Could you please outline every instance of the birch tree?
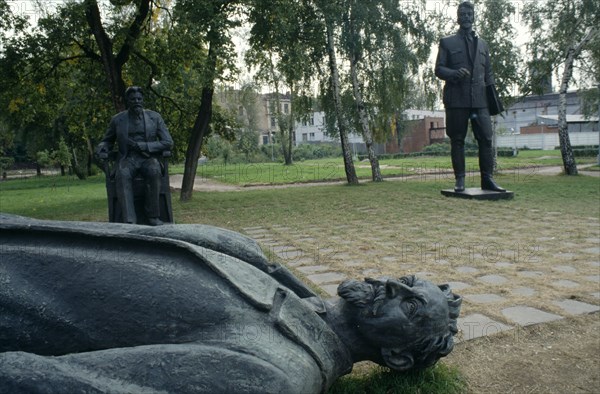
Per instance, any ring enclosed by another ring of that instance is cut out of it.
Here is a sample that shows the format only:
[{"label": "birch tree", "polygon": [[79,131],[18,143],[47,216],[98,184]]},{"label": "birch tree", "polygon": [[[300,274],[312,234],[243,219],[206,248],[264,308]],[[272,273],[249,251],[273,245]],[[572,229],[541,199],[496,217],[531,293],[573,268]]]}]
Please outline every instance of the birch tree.
[{"label": "birch tree", "polygon": [[[600,43],[599,31],[600,21],[600,3],[595,0],[547,0],[543,2],[535,2],[527,3],[524,14],[532,35],[532,39],[528,46],[528,51],[531,58],[535,60],[538,70],[551,70],[557,73],[560,77],[558,122],[560,147],[565,175],[577,175],[578,171],[569,136],[566,115],[566,93],[574,77],[574,70],[578,70],[580,88],[599,79],[597,73],[598,65],[594,64],[590,69],[595,71],[594,75],[587,72],[586,63],[598,63],[598,57],[592,55]],[[532,90],[535,86],[535,78],[546,77],[552,77],[539,72],[532,74],[525,88]]]}]

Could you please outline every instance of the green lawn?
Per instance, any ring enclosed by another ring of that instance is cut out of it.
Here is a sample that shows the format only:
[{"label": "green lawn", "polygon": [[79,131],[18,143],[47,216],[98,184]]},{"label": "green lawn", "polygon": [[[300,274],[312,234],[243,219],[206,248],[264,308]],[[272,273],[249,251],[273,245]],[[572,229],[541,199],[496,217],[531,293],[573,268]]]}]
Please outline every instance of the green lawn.
[{"label": "green lawn", "polygon": [[[212,179],[229,184],[241,185],[264,184],[279,184],[344,180],[345,176],[342,158],[328,158],[324,159],[297,162],[290,166],[285,166],[280,163],[226,164],[218,162],[209,162],[198,167],[197,176]],[[381,170],[384,177],[398,177],[418,174],[447,172],[451,170],[451,162],[448,156],[416,157],[397,159],[388,159],[380,161]],[[498,157],[498,170],[510,171],[519,168],[528,168],[530,173],[543,166],[562,166],[562,160],[559,151],[522,150],[516,157]],[[369,161],[355,162],[355,166],[358,177],[362,179],[371,179],[371,173]],[[476,157],[467,157],[466,162],[467,170],[478,171],[478,162]],[[170,166],[172,174],[183,174],[183,164]],[[578,164],[593,163],[596,158],[577,158]]]},{"label": "green lawn", "polygon": [[[436,281],[461,280],[463,275],[445,267],[441,273],[433,252],[419,256],[414,246],[422,245],[434,247],[464,243],[477,246],[493,243],[495,250],[524,269],[543,269],[539,264],[560,264],[559,255],[573,252],[570,245],[585,244],[592,248],[597,237],[600,208],[600,178],[586,176],[543,176],[532,170],[522,168],[497,177],[499,184],[515,192],[515,200],[492,202],[459,200],[442,197],[439,189],[452,186],[452,179],[448,176],[387,181],[381,183],[363,182],[359,186],[331,185],[258,190],[250,188],[240,192],[197,192],[191,201],[183,203],[173,194],[174,217],[178,223],[203,223],[240,231],[247,227],[259,226],[269,230],[274,238],[292,246],[314,251],[336,248],[327,258],[332,268],[350,277],[361,278],[365,269],[376,270],[383,276],[400,276],[409,270],[430,271],[440,274]],[[108,216],[103,176],[95,176],[83,182],[73,177],[47,176],[39,178],[0,181],[0,211],[45,219],[106,221]],[[332,389],[332,393],[452,393],[466,390],[460,371],[449,367],[442,362],[433,369],[418,373],[398,374],[367,366],[340,380]],[[532,301],[532,306],[543,308],[552,304],[543,293],[547,283],[530,283],[538,289],[540,296]],[[343,255],[362,260],[359,268],[345,268]],[[484,312],[466,304],[464,313],[497,313],[490,307]],[[449,158],[437,158],[423,163],[429,168]],[[485,285],[474,285],[472,291],[486,292]],[[543,162],[548,159],[522,156],[521,160],[529,159]],[[478,177],[468,178],[468,185],[477,185]],[[405,264],[414,258],[419,264],[412,268]],[[397,261],[384,263],[389,256],[397,256]],[[565,297],[569,294],[551,293],[550,297]],[[481,269],[491,269],[480,263],[471,262]],[[306,168],[307,163],[300,163],[296,168]],[[408,255],[404,255],[406,245],[410,246]]]}]

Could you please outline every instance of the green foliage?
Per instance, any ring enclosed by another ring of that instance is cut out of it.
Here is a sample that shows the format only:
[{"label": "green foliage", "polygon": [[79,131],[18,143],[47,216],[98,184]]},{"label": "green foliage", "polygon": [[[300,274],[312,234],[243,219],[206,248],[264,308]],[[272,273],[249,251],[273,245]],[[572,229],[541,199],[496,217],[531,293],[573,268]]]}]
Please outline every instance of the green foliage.
[{"label": "green foliage", "polygon": [[72,157],[68,147],[63,139],[61,138],[57,149],[52,152],[50,156],[53,163],[58,165],[67,167],[70,166]]},{"label": "green foliage", "polygon": [[410,89],[420,72],[420,66],[426,62],[435,36],[423,16],[423,3],[419,2],[380,1],[368,2],[353,0],[346,0],[344,10],[340,13],[341,25],[340,48],[349,60],[356,63],[360,90],[364,103],[354,103],[354,116],[357,106],[365,106],[371,125],[375,140],[383,140],[394,131],[393,119],[411,104],[409,97]]},{"label": "green foliage", "polygon": [[514,97],[513,90],[522,80],[520,66],[522,62],[520,51],[516,44],[516,32],[511,22],[516,17],[516,10],[514,1],[508,0],[481,0],[476,2],[476,17],[477,31],[488,44],[490,52],[490,59],[498,92],[502,101],[506,106],[510,105]]},{"label": "green foliage", "polygon": [[203,151],[207,158],[212,160],[221,157],[228,157],[231,150],[231,144],[227,141],[218,136],[214,136],[214,135],[209,137],[203,147]]},{"label": "green foliage", "polygon": [[[593,157],[599,155],[600,153],[598,145],[590,145],[586,146],[573,146],[573,153],[575,157]],[[555,149],[560,149],[559,145],[558,147],[555,147]]]},{"label": "green foliage", "polygon": [[258,148],[259,142],[258,140],[259,136],[257,132],[251,131],[242,131],[238,139],[236,146],[237,150],[241,152],[248,158],[253,154],[258,153],[259,149]]},{"label": "green foliage", "polygon": [[10,157],[2,156],[0,158],[0,171],[4,173],[5,171],[11,167],[14,163],[14,158]]},{"label": "green foliage", "polygon": [[[450,155],[451,147],[449,142],[442,143],[437,143],[429,145],[423,148],[422,152],[423,154],[440,155]],[[476,143],[469,141],[465,141],[465,152],[472,156],[474,151],[476,155],[477,153],[478,147]]]},{"label": "green foliage", "polygon": [[581,41],[584,36],[592,30],[597,31],[592,40],[583,48],[581,54],[576,59],[576,66],[581,72],[580,81],[583,87],[594,81],[600,81],[600,35],[597,30],[600,25],[600,3],[595,0],[547,0],[542,2],[534,1],[525,3],[523,14],[524,19],[530,29],[531,37],[527,44],[527,49],[530,59],[528,65],[531,71],[527,79],[521,86],[521,91],[539,93],[548,75],[562,66],[567,56],[567,50]]},{"label": "green foliage", "polygon": [[293,153],[295,161],[300,161],[325,158],[340,157],[342,153],[340,147],[336,145],[324,144],[300,144],[295,148]]},{"label": "green foliage", "polygon": [[38,151],[36,155],[36,160],[37,164],[41,167],[45,167],[49,166],[52,162],[51,155],[48,151],[49,150],[41,150],[43,151]]}]

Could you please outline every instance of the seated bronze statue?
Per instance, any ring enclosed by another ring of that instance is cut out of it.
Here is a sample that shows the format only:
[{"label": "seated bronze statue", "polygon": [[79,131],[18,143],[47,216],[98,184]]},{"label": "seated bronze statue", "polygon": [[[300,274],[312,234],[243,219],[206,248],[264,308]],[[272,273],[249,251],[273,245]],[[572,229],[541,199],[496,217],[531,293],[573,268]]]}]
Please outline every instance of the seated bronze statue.
[{"label": "seated bronze statue", "polygon": [[[124,91],[128,109],[112,117],[105,135],[96,150],[97,157],[103,162],[107,179],[107,191],[109,202],[109,221],[116,222],[146,224],[154,226],[161,225],[164,221],[173,222],[168,177],[168,171],[165,167],[168,162],[163,159],[169,155],[174,142],[160,114],[143,108],[143,96],[141,87],[133,86]],[[117,148],[114,169],[110,169],[107,165],[115,143]],[[141,191],[136,194],[135,181],[138,176],[142,178]],[[136,197],[141,197],[143,203],[136,207]]]},{"label": "seated bronze statue", "polygon": [[269,262],[254,241],[235,232],[203,225],[175,225],[149,227],[126,224],[42,221],[9,215],[0,216],[0,392],[21,393],[37,392],[190,393],[317,393],[326,391],[337,378],[350,372],[355,361],[370,360],[398,371],[429,367],[452,350],[461,300],[447,285],[439,286],[414,277],[347,280],[338,287],[339,297],[324,301],[282,266]]}]

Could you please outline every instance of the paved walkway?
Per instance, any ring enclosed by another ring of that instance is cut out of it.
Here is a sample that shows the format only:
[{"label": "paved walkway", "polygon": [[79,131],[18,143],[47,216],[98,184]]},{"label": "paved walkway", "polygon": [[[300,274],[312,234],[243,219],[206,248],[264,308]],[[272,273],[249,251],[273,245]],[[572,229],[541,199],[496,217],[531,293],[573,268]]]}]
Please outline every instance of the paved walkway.
[{"label": "paved walkway", "polygon": [[[581,251],[590,261],[586,264],[591,267],[579,269],[574,261],[571,265],[557,265],[538,271],[516,269],[517,264],[505,261],[498,261],[487,271],[500,273],[486,274],[481,265],[452,267],[464,277],[464,281],[448,282],[453,291],[463,296],[463,311],[466,305],[488,308],[494,305],[504,305],[501,310],[501,320],[486,312],[463,315],[457,320],[460,332],[457,338],[458,342],[468,340],[509,330],[517,330],[521,327],[558,320],[570,316],[600,312],[600,240],[596,240],[596,246]],[[305,279],[330,296],[336,296],[338,286],[347,276],[342,270],[334,268],[335,264],[352,269],[364,266],[359,254],[341,253],[333,246],[318,247],[310,246],[319,241],[318,236],[309,236],[305,234],[318,234],[321,229],[293,229],[284,226],[274,225],[269,228],[261,227],[248,227],[243,229],[244,233],[254,239],[281,259],[284,264],[303,275]],[[517,285],[546,276],[548,291],[567,290],[570,296],[558,295],[552,303],[553,310],[559,309],[560,313],[553,313],[531,306],[527,300],[547,289]],[[470,294],[469,288],[482,283],[486,285],[487,293]],[[361,274],[366,277],[378,277],[379,269],[370,268],[362,270]],[[397,264],[402,260],[396,255],[390,255],[381,259],[385,262]],[[416,276],[428,278],[436,275],[429,272],[417,272]],[[440,267],[440,275],[445,276],[450,268],[446,265]],[[547,276],[546,269],[555,274]],[[580,300],[597,300],[588,303]],[[594,275],[589,275],[590,268]],[[293,242],[289,242],[291,234]],[[289,241],[281,241],[285,237]],[[565,259],[573,259],[570,255]]]}]

